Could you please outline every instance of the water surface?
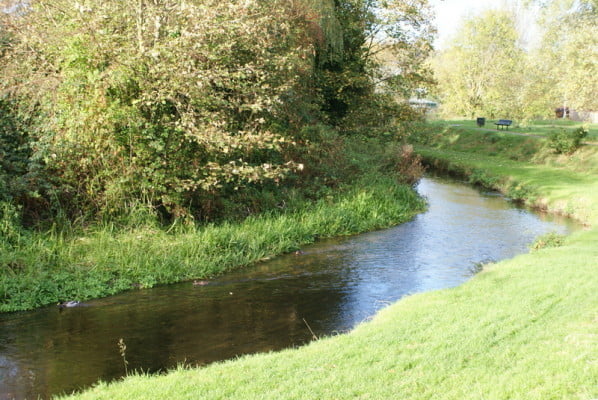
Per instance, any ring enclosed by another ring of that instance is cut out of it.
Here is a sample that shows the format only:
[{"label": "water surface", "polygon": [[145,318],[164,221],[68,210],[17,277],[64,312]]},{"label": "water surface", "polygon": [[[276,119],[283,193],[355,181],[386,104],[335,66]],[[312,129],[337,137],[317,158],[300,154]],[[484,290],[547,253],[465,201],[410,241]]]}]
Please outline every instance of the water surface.
[{"label": "water surface", "polygon": [[152,372],[161,371],[181,363],[200,365],[241,355],[303,345],[313,339],[307,323],[317,336],[345,332],[370,317],[382,307],[408,294],[459,285],[478,271],[481,264],[512,257],[527,250],[527,245],[539,235],[552,231],[564,233],[573,228],[572,223],[535,214],[517,207],[495,193],[485,193],[459,183],[438,179],[422,179],[418,191],[429,199],[429,210],[407,223],[391,229],[345,238],[323,241],[302,249],[301,255],[289,254],[216,279],[205,286],[193,286],[190,282],[128,293],[89,302],[83,307],[62,310],[53,307],[27,312],[0,315],[0,399],[47,398],[54,394],[74,391],[88,386],[99,380],[112,380],[123,375],[124,367],[117,345],[119,339],[124,338],[129,368]]}]

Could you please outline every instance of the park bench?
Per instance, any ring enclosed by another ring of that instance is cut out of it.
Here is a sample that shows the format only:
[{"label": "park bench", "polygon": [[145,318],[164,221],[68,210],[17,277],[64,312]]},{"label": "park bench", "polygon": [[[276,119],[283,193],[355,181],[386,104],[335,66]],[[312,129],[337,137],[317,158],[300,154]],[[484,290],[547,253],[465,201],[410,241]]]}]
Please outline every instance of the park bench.
[{"label": "park bench", "polygon": [[498,126],[497,127],[499,130],[501,126],[505,126],[508,131],[508,127],[512,124],[512,120],[500,119],[499,121],[494,124]]}]

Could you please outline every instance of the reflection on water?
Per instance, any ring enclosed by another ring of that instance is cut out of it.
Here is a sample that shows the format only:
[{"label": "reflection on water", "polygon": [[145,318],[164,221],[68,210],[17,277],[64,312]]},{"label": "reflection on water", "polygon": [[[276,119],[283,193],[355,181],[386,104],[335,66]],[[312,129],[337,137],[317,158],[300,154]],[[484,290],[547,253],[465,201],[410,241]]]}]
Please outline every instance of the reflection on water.
[{"label": "reflection on water", "polygon": [[100,379],[110,380],[123,375],[124,367],[116,345],[120,337],[126,342],[129,368],[155,372],[184,363],[195,365],[231,358],[241,354],[267,351],[305,344],[312,337],[303,318],[318,336],[344,332],[370,317],[380,308],[408,294],[458,285],[474,274],[482,263],[500,260],[527,251],[527,246],[536,236],[554,230],[565,234],[568,228],[563,221],[559,223],[518,208],[492,193],[482,193],[464,185],[433,179],[423,179],[417,190],[429,199],[429,210],[410,222],[394,228],[353,237],[324,241],[306,248],[301,255],[290,254],[214,280],[209,285],[197,287],[187,283],[128,293],[87,303],[85,307],[60,310],[54,307],[29,312],[0,315],[0,399],[49,397],[53,394],[68,392],[90,385]]}]

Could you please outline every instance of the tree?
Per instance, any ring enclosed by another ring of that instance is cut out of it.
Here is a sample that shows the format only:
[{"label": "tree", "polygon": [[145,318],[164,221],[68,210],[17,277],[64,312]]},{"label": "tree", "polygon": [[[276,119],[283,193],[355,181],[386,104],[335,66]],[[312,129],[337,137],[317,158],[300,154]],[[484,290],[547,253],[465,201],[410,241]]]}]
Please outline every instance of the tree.
[{"label": "tree", "polygon": [[431,11],[427,0],[393,0],[389,1],[363,0],[333,1],[322,2],[321,23],[323,41],[316,41],[315,66],[315,76],[323,110],[328,122],[346,132],[375,132],[381,126],[389,127],[393,115],[397,115],[397,96],[402,99],[411,96],[414,90],[431,83],[431,75],[425,63],[430,52],[433,35]]},{"label": "tree", "polygon": [[74,207],[95,212],[117,212],[130,203],[139,201],[164,208],[173,215],[188,215],[191,209],[198,208],[203,196],[257,182],[280,179],[296,165],[283,158],[281,149],[292,142],[270,128],[279,115],[281,99],[297,82],[301,67],[305,68],[310,43],[300,43],[298,38],[302,15],[291,21],[284,2],[247,1],[232,3],[210,0],[182,2],[170,0],[96,1],[39,0],[32,2],[26,12],[4,16],[16,39],[12,51],[3,58],[4,91],[16,98],[27,98],[28,105],[39,117],[35,126],[38,151],[61,188],[63,197],[70,198]]},{"label": "tree", "polygon": [[598,29],[598,3],[594,0],[577,1],[563,0],[553,0],[544,5],[544,11],[541,23],[544,30],[544,34],[540,48],[534,55],[538,60],[538,64],[543,78],[547,81],[542,92],[537,92],[544,100],[546,107],[552,111],[557,106],[567,107],[574,109],[591,111],[598,110],[598,99],[595,95],[598,91],[598,40],[595,33]]},{"label": "tree", "polygon": [[443,114],[474,117],[476,115],[493,118],[510,116],[517,117],[521,102],[519,87],[522,80],[523,63],[525,58],[524,52],[518,45],[518,35],[513,17],[508,11],[490,10],[479,16],[466,19],[456,35],[450,47],[436,55],[433,64],[438,82],[438,93],[441,100]]}]

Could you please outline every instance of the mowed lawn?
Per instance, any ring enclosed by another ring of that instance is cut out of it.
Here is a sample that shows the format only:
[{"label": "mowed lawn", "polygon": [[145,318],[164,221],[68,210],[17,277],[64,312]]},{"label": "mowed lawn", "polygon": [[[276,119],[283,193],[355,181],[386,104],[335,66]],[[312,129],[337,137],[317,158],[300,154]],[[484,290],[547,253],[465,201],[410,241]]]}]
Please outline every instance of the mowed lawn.
[{"label": "mowed lawn", "polygon": [[[587,123],[560,119],[546,120],[519,121],[512,118],[512,125],[508,127],[508,131],[548,137],[551,133],[563,130],[573,130],[583,126],[588,129],[587,141],[598,141],[598,124],[592,123]],[[478,130],[496,130],[499,128],[495,124],[499,119],[486,119],[484,127],[478,127],[475,119],[459,120],[431,120],[430,124],[437,127],[456,126],[464,128],[470,128]],[[506,127],[500,127],[500,130],[506,130]],[[504,119],[511,119],[507,117]]]}]

